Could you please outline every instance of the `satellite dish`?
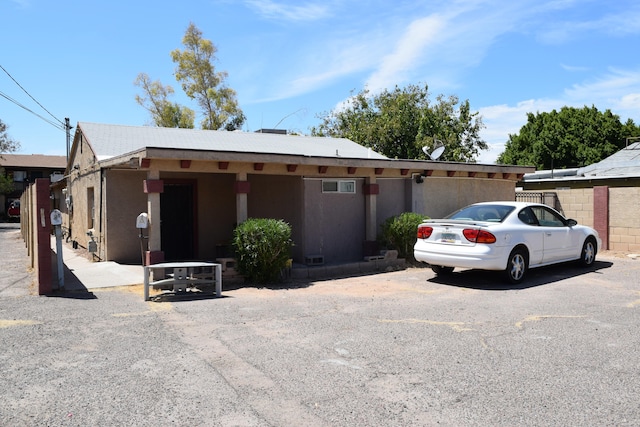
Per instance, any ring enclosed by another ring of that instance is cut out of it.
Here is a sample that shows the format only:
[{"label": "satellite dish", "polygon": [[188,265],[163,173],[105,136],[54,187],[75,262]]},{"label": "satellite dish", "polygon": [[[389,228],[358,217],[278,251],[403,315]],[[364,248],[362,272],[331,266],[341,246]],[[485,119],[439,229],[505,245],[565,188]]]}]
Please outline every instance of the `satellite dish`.
[{"label": "satellite dish", "polygon": [[429,153],[428,147],[424,146],[423,148],[422,146],[422,151],[431,158],[431,160],[435,161],[444,153],[445,149],[445,148],[444,144],[440,141],[436,139],[433,140],[437,143],[433,151]]}]

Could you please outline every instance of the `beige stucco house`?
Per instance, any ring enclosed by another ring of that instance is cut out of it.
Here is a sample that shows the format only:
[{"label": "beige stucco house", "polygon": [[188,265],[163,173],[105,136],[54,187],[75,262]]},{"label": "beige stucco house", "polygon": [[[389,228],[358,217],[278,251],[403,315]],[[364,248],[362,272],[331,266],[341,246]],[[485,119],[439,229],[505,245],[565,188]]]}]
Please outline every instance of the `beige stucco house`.
[{"label": "beige stucco house", "polygon": [[[325,263],[342,263],[360,260],[371,250],[385,218],[407,211],[418,212],[430,217],[442,216],[466,204],[485,200],[514,199],[515,183],[534,168],[527,167],[391,159],[346,139],[325,138],[264,133],[234,132],[113,125],[81,122],[77,125],[66,172],[66,188],[55,192],[71,239],[80,246],[93,248],[95,259],[134,263],[182,260],[212,260],[227,256],[235,226],[250,217],[282,218],[292,226],[293,262],[302,263],[318,255]],[[142,213],[148,214],[149,226],[141,242],[135,220]]]}]

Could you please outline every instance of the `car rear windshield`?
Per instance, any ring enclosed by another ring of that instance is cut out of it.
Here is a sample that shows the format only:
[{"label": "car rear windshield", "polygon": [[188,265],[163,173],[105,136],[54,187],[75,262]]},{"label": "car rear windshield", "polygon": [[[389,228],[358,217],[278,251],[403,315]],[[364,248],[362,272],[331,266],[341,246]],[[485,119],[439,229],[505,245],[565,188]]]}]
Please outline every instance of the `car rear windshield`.
[{"label": "car rear windshield", "polygon": [[478,221],[501,222],[516,208],[512,206],[502,205],[471,205],[457,211],[446,217],[447,219],[468,220]]}]

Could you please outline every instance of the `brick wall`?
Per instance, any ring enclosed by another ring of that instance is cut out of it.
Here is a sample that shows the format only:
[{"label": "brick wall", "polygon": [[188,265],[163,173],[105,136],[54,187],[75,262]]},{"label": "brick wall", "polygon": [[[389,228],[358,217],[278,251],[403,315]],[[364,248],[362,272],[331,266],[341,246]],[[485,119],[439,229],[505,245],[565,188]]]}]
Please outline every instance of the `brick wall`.
[{"label": "brick wall", "polygon": [[21,200],[21,232],[26,244],[31,264],[37,278],[38,294],[42,295],[51,293],[53,286],[53,277],[52,254],[50,242],[51,227],[50,218],[51,207],[50,192],[50,179],[39,178],[22,193]]}]

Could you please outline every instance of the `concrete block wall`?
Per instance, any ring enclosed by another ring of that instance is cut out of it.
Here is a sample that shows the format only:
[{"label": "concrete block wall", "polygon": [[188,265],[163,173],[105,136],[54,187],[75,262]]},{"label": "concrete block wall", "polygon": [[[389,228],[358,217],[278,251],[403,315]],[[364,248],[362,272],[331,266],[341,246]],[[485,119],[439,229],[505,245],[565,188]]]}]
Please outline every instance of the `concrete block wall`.
[{"label": "concrete block wall", "polygon": [[595,227],[594,220],[594,212],[598,209],[601,215],[608,213],[608,240],[606,234],[601,236],[607,242],[603,242],[603,247],[610,250],[636,253],[640,253],[640,210],[640,187],[608,187],[608,206],[594,205],[594,188],[554,190],[557,194],[563,212],[566,217],[575,219],[581,224]]},{"label": "concrete block wall", "polygon": [[640,211],[640,188],[636,187],[618,187],[609,189],[609,220],[610,232],[609,239],[610,243],[609,248],[613,250],[636,253],[640,253]]},{"label": "concrete block wall", "polygon": [[592,227],[594,226],[594,213],[593,190],[592,188],[586,188],[582,189],[553,190],[557,193],[560,203],[561,209],[565,217],[575,219],[578,223]]}]

